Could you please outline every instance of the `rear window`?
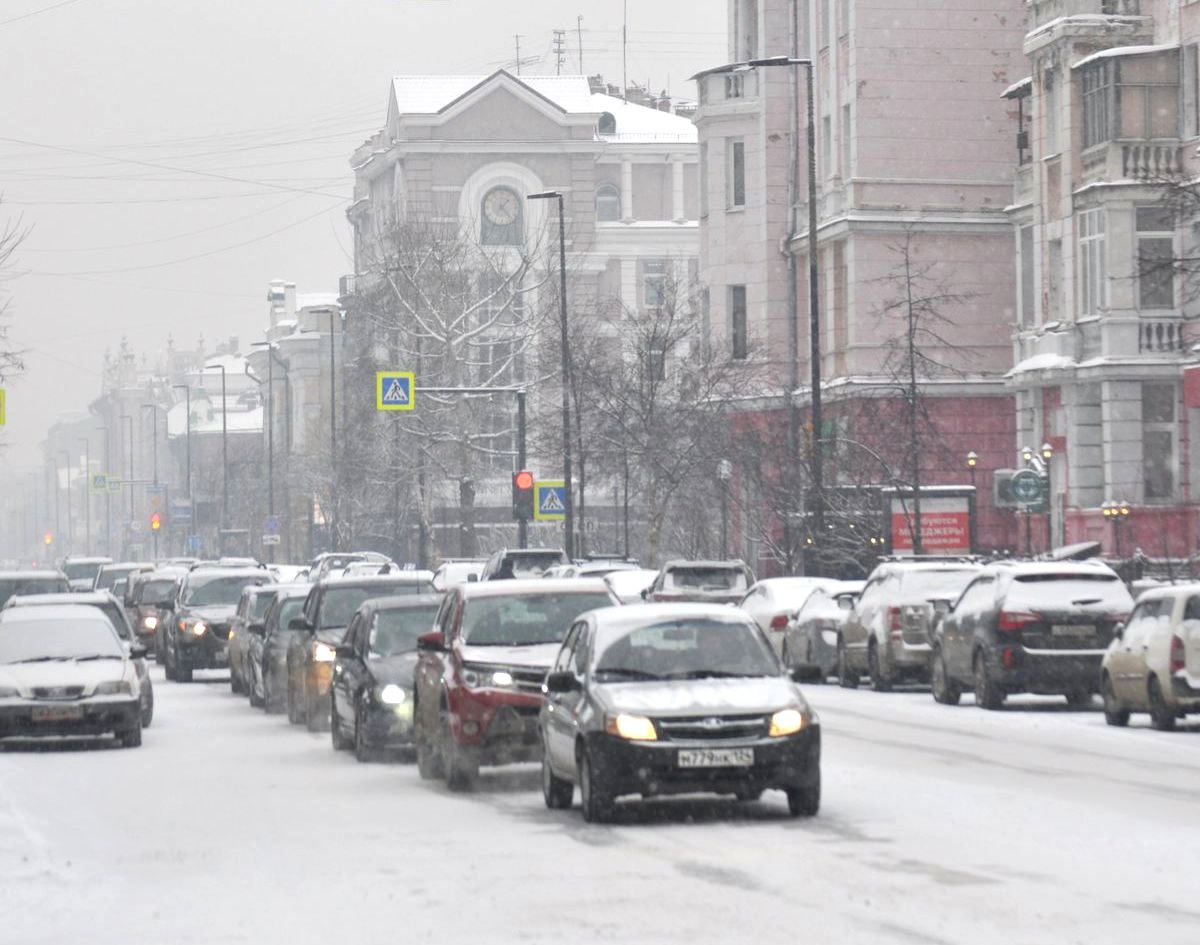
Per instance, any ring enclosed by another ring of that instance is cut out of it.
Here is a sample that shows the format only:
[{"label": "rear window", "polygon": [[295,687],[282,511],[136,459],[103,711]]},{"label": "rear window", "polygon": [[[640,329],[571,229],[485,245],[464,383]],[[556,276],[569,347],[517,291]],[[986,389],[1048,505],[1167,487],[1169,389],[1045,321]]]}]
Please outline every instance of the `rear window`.
[{"label": "rear window", "polygon": [[44,577],[34,577],[8,578],[0,579],[0,606],[7,602],[10,597],[17,595],[23,595],[70,592],[69,583],[63,578],[56,575],[48,575]]},{"label": "rear window", "polygon": [[1017,575],[1006,594],[1006,606],[1030,609],[1072,607],[1111,609],[1128,612],[1132,607],[1132,599],[1122,582],[1115,575],[1043,574]]},{"label": "rear window", "polygon": [[367,600],[388,596],[430,593],[431,587],[427,582],[420,581],[365,587],[331,588],[327,590],[320,606],[319,629],[345,628],[360,605]]},{"label": "rear window", "polygon": [[682,589],[710,591],[723,591],[744,590],[748,587],[745,573],[739,569],[711,567],[678,567],[670,570],[666,576],[665,586]]},{"label": "rear window", "polygon": [[563,557],[561,553],[555,552],[545,552],[541,553],[531,553],[511,554],[507,556],[498,569],[498,576],[518,578],[533,577],[539,577],[549,568],[563,563]]},{"label": "rear window", "polygon": [[60,660],[91,656],[121,658],[123,651],[110,623],[98,612],[94,618],[76,617],[56,620],[9,618],[0,623],[0,665],[40,660]]},{"label": "rear window", "polygon": [[607,594],[591,592],[581,593],[560,593],[483,597],[467,601],[462,620],[462,634],[464,642],[480,646],[518,646],[561,642],[569,627],[579,615],[590,610],[612,606],[612,600]]},{"label": "rear window", "polygon": [[175,584],[174,580],[152,580],[140,584],[137,593],[137,602],[152,605],[167,603],[172,599]]},{"label": "rear window", "polygon": [[262,621],[278,591],[271,590],[258,592],[254,597],[249,619],[253,621]]},{"label": "rear window", "polygon": [[93,581],[103,565],[103,562],[69,562],[65,564],[63,569],[69,580],[78,580],[87,579]]},{"label": "rear window", "polygon": [[236,606],[244,588],[271,582],[271,575],[260,572],[239,576],[205,577],[195,576],[189,581],[183,596],[183,604],[190,607],[213,606]]},{"label": "rear window", "polygon": [[97,576],[96,589],[112,589],[116,581],[122,578],[127,578],[129,574],[137,570],[137,567],[126,567],[120,568],[104,567]]},{"label": "rear window", "polygon": [[928,570],[904,572],[901,578],[902,593],[906,595],[933,597],[957,597],[978,571],[971,569],[947,569],[945,570]]},{"label": "rear window", "polygon": [[438,608],[436,604],[428,607],[385,610],[377,612],[370,630],[368,645],[370,657],[385,657],[415,651],[417,638],[431,630]]}]

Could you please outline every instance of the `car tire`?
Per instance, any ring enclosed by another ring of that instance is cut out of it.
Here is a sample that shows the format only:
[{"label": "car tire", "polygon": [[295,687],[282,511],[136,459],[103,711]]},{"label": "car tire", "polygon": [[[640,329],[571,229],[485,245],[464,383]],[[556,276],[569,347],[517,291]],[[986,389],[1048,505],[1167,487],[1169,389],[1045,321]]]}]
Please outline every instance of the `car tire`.
[{"label": "car tire", "polygon": [[468,792],[474,790],[480,768],[478,756],[472,751],[456,744],[450,727],[448,713],[444,713],[439,753],[442,759],[447,786],[453,792]]},{"label": "car tire", "polygon": [[368,763],[375,760],[375,754],[368,744],[366,737],[366,727],[361,710],[357,710],[355,716],[353,747],[356,760],[360,763]]},{"label": "car tire", "polygon": [[161,662],[163,665],[165,680],[175,682],[175,675],[174,664],[170,650],[164,646]]},{"label": "car tire", "polygon": [[142,743],[142,728],[139,717],[137,725],[130,729],[115,732],[123,748],[133,748],[140,747]]},{"label": "car tire", "polygon": [[974,676],[974,688],[976,704],[980,707],[989,710],[997,710],[1001,708],[1005,700],[1005,694],[991,677],[982,651],[977,651],[973,662]]},{"label": "car tire", "polygon": [[289,723],[293,725],[299,725],[303,723],[304,719],[299,701],[296,697],[289,678],[285,691],[285,703],[286,711]]},{"label": "car tire", "polygon": [[444,768],[441,758],[428,733],[424,731],[424,726],[419,722],[420,714],[418,706],[414,706],[414,740],[416,744],[416,760],[419,777],[423,780],[439,780],[444,778]]},{"label": "car tire", "polygon": [[146,703],[141,710],[141,722],[142,728],[149,728],[152,724],[154,713],[154,702],[153,691],[151,690],[150,695]]},{"label": "car tire", "polygon": [[951,680],[946,669],[944,657],[939,648],[933,651],[931,659],[931,689],[934,700],[940,704],[953,706],[959,704],[962,695],[961,688]]},{"label": "car tire", "polygon": [[789,814],[793,817],[813,817],[819,813],[821,798],[821,784],[819,772],[814,784],[803,787],[791,788],[786,791],[787,797]]},{"label": "car tire", "polygon": [[1152,676],[1148,682],[1147,695],[1152,728],[1166,732],[1174,730],[1176,722],[1176,714],[1166,703],[1157,677]]},{"label": "car tire", "polygon": [[592,763],[587,748],[583,747],[579,751],[578,765],[582,812],[585,822],[597,824],[607,823],[612,820],[614,807],[614,798],[610,791],[604,786]]},{"label": "car tire", "polygon": [[872,689],[877,692],[889,692],[892,688],[892,678],[885,673],[879,658],[878,647],[872,639],[868,649],[868,671]]},{"label": "car tire", "polygon": [[848,655],[843,638],[839,635],[837,647],[837,674],[839,685],[844,688],[857,688],[859,681],[858,674],[851,671],[848,664]]},{"label": "car tire", "polygon": [[178,665],[178,659],[175,668],[175,681],[182,683],[191,683],[193,680],[193,669],[189,666],[185,667]]},{"label": "car tire", "polygon": [[305,724],[308,731],[314,733],[322,732],[327,721],[325,712],[322,710],[320,701],[309,697],[306,691],[304,696],[305,716]]},{"label": "car tire", "polygon": [[248,688],[247,693],[249,706],[253,708],[264,708],[266,704],[265,697],[258,697],[255,685],[252,683]]},{"label": "car tire", "polygon": [[793,667],[791,659],[790,647],[787,640],[785,639],[782,644],[781,651],[781,661],[785,669],[790,671]]},{"label": "car tire", "polygon": [[562,779],[555,775],[550,765],[547,752],[543,749],[541,779],[544,802],[547,808],[557,810],[567,810],[572,806],[574,797],[574,785],[569,781]]},{"label": "car tire", "polygon": [[1130,710],[1122,705],[1117,698],[1113,689],[1110,677],[1106,672],[1103,677],[1101,686],[1105,720],[1108,725],[1118,727],[1127,726],[1130,719]]},{"label": "car tire", "polygon": [[244,694],[244,688],[240,680],[240,675],[233,664],[231,663],[229,671],[230,679],[230,688],[233,695],[240,695]]},{"label": "car tire", "polygon": [[331,694],[330,725],[330,729],[332,746],[335,751],[341,751],[348,750],[354,746],[353,740],[345,737],[342,732],[337,711]]},{"label": "car tire", "polygon": [[1093,703],[1093,693],[1085,689],[1070,690],[1065,695],[1068,703],[1071,707],[1083,709],[1092,707]]}]

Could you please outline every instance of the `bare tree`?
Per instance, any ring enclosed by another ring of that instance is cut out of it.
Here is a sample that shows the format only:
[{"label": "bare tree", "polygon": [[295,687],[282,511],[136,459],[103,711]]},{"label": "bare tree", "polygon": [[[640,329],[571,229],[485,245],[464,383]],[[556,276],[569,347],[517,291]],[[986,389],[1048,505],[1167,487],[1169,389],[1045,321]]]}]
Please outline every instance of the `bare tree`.
[{"label": "bare tree", "polygon": [[[7,380],[22,372],[24,368],[22,353],[12,348],[9,337],[9,327],[6,323],[9,313],[9,300],[6,294],[0,292],[0,382]],[[21,219],[6,221],[0,228],[0,285],[11,275],[10,268],[15,253],[29,232],[29,228],[25,227]]]}]

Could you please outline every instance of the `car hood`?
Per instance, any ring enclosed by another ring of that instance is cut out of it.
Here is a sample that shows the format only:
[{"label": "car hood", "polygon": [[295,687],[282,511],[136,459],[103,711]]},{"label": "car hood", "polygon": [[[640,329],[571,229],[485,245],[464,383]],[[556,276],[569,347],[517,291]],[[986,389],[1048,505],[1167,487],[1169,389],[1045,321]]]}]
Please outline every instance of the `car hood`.
[{"label": "car hood", "polygon": [[196,619],[211,623],[226,623],[230,621],[236,612],[236,605],[209,605],[200,607],[183,606],[180,611],[180,616],[190,619]]},{"label": "car hood", "polygon": [[415,667],[417,660],[417,652],[410,652],[368,661],[368,669],[378,684],[397,684],[409,688],[413,683]]},{"label": "car hood", "polygon": [[25,699],[32,697],[32,689],[42,687],[70,687],[83,686],[83,695],[90,695],[100,682],[121,680],[126,672],[127,660],[106,660],[84,661],[86,662],[60,661],[0,666],[0,687],[15,687]]},{"label": "car hood", "polygon": [[633,712],[657,716],[688,716],[707,713],[766,713],[790,706],[804,705],[795,684],[781,676],[749,679],[710,679],[604,683],[596,686],[597,693],[610,711]]},{"label": "car hood", "polygon": [[557,643],[535,644],[524,646],[474,646],[463,644],[460,651],[463,662],[480,663],[531,668],[548,670],[553,663],[562,645]]}]

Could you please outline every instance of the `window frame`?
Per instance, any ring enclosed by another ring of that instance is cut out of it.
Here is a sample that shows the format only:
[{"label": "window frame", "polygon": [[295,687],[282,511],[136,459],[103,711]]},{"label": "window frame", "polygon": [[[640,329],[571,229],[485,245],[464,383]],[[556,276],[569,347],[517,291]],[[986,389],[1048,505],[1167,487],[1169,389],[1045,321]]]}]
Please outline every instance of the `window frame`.
[{"label": "window frame", "polygon": [[[597,223],[603,223],[620,222],[623,218],[623,207],[621,191],[617,185],[610,182],[603,182],[596,187],[595,196],[595,211]],[[606,203],[615,198],[615,216],[609,217],[602,214],[601,209],[602,202]]]},{"label": "window frame", "polygon": [[1079,260],[1079,313],[1083,318],[1101,314],[1107,310],[1107,264],[1106,260],[1107,238],[1106,216],[1104,208],[1093,208],[1079,212],[1077,218],[1077,241]]},{"label": "window frame", "polygon": [[[1175,311],[1178,299],[1173,261],[1177,255],[1176,232],[1172,220],[1166,228],[1143,226],[1142,220],[1149,217],[1152,211],[1167,212],[1156,206],[1134,206],[1134,227],[1136,291],[1137,306],[1139,310],[1154,311]],[[1160,245],[1164,243],[1169,244],[1167,278],[1160,281],[1154,279],[1155,275],[1161,277],[1164,273],[1152,271],[1163,262],[1151,256],[1143,246],[1153,244]],[[1170,294],[1166,304],[1156,304],[1153,297],[1148,300],[1146,296],[1156,289]],[[1144,283],[1152,281],[1158,283],[1150,287]],[[1148,261],[1153,264],[1148,267],[1144,264]]]},{"label": "window frame", "polygon": [[735,284],[729,286],[729,313],[732,360],[747,360],[749,355],[748,310],[748,293],[746,284]]},{"label": "window frame", "polygon": [[[1143,499],[1148,503],[1158,503],[1169,504],[1174,502],[1179,485],[1180,440],[1179,435],[1179,392],[1175,383],[1157,382],[1142,382],[1141,388],[1142,430],[1142,473]],[[1164,494],[1151,494],[1149,487],[1147,440],[1148,434],[1164,434],[1169,436],[1169,449],[1166,466],[1168,484]],[[1149,388],[1160,388],[1170,391],[1168,401],[1171,407],[1170,420],[1151,420],[1146,418],[1146,405]]]},{"label": "window frame", "polygon": [[726,151],[727,167],[726,205],[728,210],[740,210],[746,208],[745,138],[728,138]]}]

